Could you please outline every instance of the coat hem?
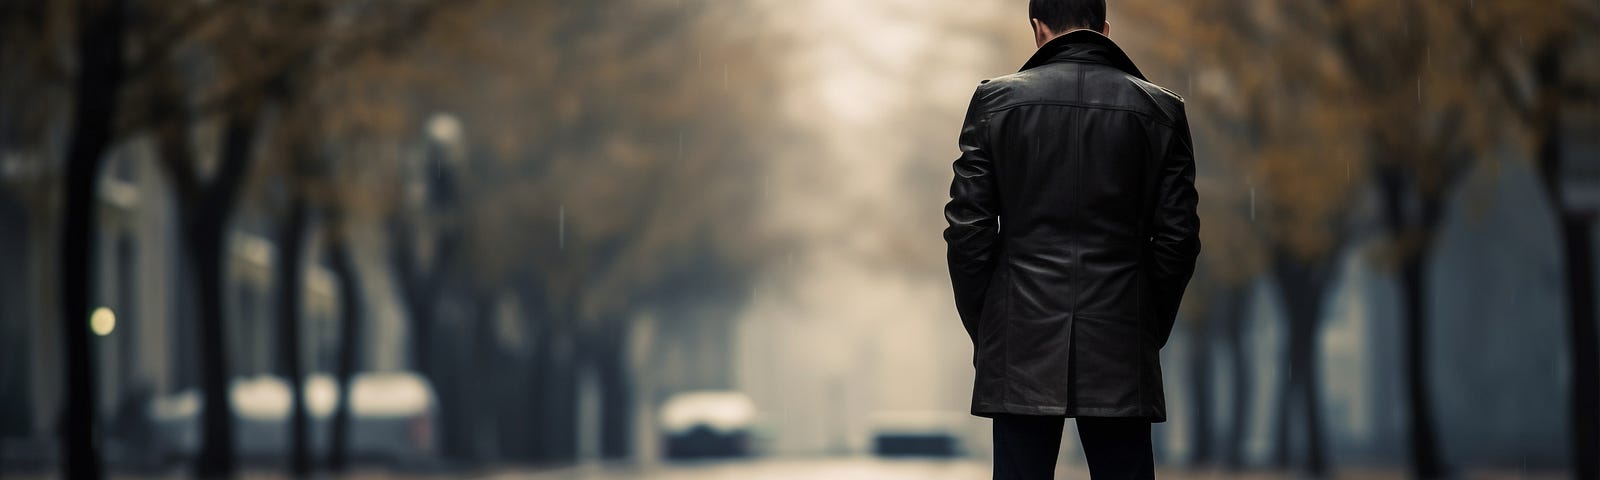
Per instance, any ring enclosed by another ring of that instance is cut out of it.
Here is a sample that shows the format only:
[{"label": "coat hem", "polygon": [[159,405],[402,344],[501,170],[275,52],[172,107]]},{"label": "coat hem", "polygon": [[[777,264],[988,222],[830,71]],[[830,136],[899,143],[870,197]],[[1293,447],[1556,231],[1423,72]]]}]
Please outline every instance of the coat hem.
[{"label": "coat hem", "polygon": [[970,413],[975,416],[989,418],[999,415],[1017,415],[1056,416],[1069,418],[1088,417],[1148,418],[1153,423],[1163,423],[1167,420],[1163,412],[1153,412],[1149,409],[1137,407],[1073,407],[1038,405],[1027,405],[1004,403],[982,403],[973,405]]}]

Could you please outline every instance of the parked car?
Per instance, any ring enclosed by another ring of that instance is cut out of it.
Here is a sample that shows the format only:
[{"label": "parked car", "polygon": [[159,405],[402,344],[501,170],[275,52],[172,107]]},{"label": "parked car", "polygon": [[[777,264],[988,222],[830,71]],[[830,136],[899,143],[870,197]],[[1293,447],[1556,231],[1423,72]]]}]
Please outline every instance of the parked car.
[{"label": "parked car", "polygon": [[890,457],[950,457],[962,454],[962,446],[959,435],[965,415],[957,413],[932,411],[894,411],[877,413],[869,419],[873,437],[873,448],[876,455]]},{"label": "parked car", "polygon": [[[359,373],[352,378],[348,454],[355,460],[388,462],[399,465],[421,465],[435,460],[437,402],[431,385],[420,375],[407,372]],[[234,381],[229,389],[235,417],[235,448],[243,461],[279,461],[287,457],[291,395],[286,381],[276,376],[258,376]],[[199,416],[205,401],[195,389],[157,398],[150,406],[150,414],[156,427],[159,447],[168,461],[192,459],[199,452],[200,436]],[[319,374],[306,378],[304,396],[309,418],[309,450],[319,456],[327,451],[331,422],[339,397],[338,385],[331,376]]]},{"label": "parked car", "polygon": [[756,419],[756,409],[749,396],[733,391],[692,391],[671,396],[662,406],[660,415],[665,457],[674,459],[743,457],[751,454],[750,442]]}]

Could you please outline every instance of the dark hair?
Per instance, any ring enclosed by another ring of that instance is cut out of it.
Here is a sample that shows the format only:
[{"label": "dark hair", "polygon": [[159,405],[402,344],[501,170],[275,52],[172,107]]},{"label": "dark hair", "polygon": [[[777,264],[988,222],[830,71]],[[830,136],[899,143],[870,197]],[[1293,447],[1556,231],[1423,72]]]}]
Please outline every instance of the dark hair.
[{"label": "dark hair", "polygon": [[1029,17],[1039,20],[1052,30],[1059,33],[1074,28],[1086,28],[1098,31],[1104,30],[1106,18],[1106,0],[1029,0]]}]

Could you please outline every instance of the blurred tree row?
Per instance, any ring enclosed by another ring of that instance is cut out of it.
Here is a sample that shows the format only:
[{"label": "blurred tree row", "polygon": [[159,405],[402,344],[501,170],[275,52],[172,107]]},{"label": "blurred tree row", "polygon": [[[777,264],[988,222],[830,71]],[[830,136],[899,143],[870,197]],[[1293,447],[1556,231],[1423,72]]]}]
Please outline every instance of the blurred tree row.
[{"label": "blurred tree row", "polygon": [[[94,478],[101,474],[95,424],[92,360],[86,323],[93,265],[92,244],[100,173],[108,151],[125,142],[152,137],[159,153],[157,159],[174,191],[186,265],[193,266],[183,298],[197,302],[201,380],[204,399],[202,449],[195,471],[203,477],[224,476],[233,470],[232,404],[225,400],[229,381],[223,301],[223,265],[229,223],[258,157],[258,137],[288,106],[290,110],[320,76],[348,58],[393,50],[415,32],[429,5],[424,2],[386,2],[382,10],[369,2],[209,2],[108,0],[98,1],[8,4],[3,20],[12,27],[19,82],[7,84],[8,97],[31,101],[35,116],[18,123],[41,130],[13,139],[42,150],[50,140],[48,129],[60,103],[73,104],[63,167],[65,207],[61,214],[61,295],[67,376],[67,408],[62,412],[64,473],[71,478]],[[296,402],[295,469],[305,470],[304,406]],[[75,56],[54,55],[59,51],[73,51]],[[206,130],[221,132],[208,140]]]},{"label": "blurred tree row", "polygon": [[[744,278],[755,270],[767,241],[746,230],[761,189],[762,149],[775,134],[764,106],[776,72],[760,52],[767,44],[726,9],[709,2],[660,3],[616,1],[576,5],[554,2],[512,4],[474,26],[485,41],[469,62],[449,52],[426,53],[419,65],[448,74],[420,88],[427,109],[460,113],[463,151],[439,144],[438,160],[466,165],[454,178],[428,180],[455,205],[433,214],[397,219],[394,229],[404,232],[432,231],[433,237],[401,233],[415,257],[396,257],[396,269],[411,287],[415,327],[420,366],[462,410],[444,418],[445,444],[457,446],[459,456],[480,459],[509,457],[556,462],[577,455],[578,384],[588,375],[600,388],[599,454],[612,459],[631,453],[634,397],[650,393],[632,391],[635,373],[628,370],[630,329],[637,314],[695,297],[740,294]],[[452,324],[439,318],[449,311],[467,311],[480,318],[461,336],[496,350],[437,341]],[[497,319],[508,298],[528,321],[507,325]],[[531,422],[504,422],[507,417],[529,417]],[[449,169],[436,164],[423,168],[430,173]]]},{"label": "blurred tree row", "polygon": [[[1239,182],[1225,189],[1249,192],[1249,198],[1212,194],[1210,202],[1223,202],[1206,218],[1226,224],[1206,229],[1211,236],[1245,233],[1266,246],[1235,251],[1236,238],[1209,243],[1203,271],[1229,268],[1253,254],[1280,286],[1287,308],[1288,378],[1277,406],[1278,464],[1289,464],[1289,412],[1298,412],[1306,435],[1304,465],[1311,475],[1327,475],[1316,372],[1318,322],[1334,259],[1352,238],[1377,228],[1390,238],[1376,262],[1393,267],[1400,279],[1409,449],[1414,478],[1441,478],[1451,471],[1440,457],[1429,386],[1427,266],[1450,193],[1471,168],[1513,146],[1534,159],[1562,228],[1560,238],[1566,258],[1571,367],[1572,457],[1578,479],[1600,476],[1600,420],[1593,406],[1600,402],[1600,358],[1597,354],[1592,253],[1593,210],[1570,205],[1563,196],[1563,106],[1595,102],[1596,71],[1592,62],[1565,70],[1563,66],[1592,53],[1600,30],[1600,6],[1584,1],[1514,2],[1398,2],[1363,0],[1324,0],[1313,2],[1262,2],[1207,0],[1177,4],[1137,2],[1128,10],[1179,39],[1156,44],[1160,56],[1191,79],[1190,108],[1212,117],[1197,138],[1210,138],[1222,182]],[[1377,196],[1375,218],[1360,209],[1368,190]],[[1235,410],[1235,439],[1242,430],[1243,410]],[[1236,444],[1225,463],[1240,465]],[[1229,322],[1227,315],[1199,316]],[[1247,381],[1241,370],[1233,378]]]},{"label": "blurred tree row", "polygon": [[[62,175],[60,290],[67,386],[62,435],[63,475],[74,479],[102,476],[88,319],[94,260],[91,248],[103,158],[122,143],[149,140],[172,191],[189,278],[179,288],[199,313],[197,347],[204,405],[198,477],[228,477],[235,469],[223,272],[233,218],[241,206],[270,212],[277,223],[278,343],[291,392],[290,469],[298,475],[311,471],[303,377],[318,366],[303,364],[300,330],[308,240],[318,239],[339,282],[340,345],[334,369],[344,399],[362,354],[362,288],[352,252],[357,230],[379,224],[390,234],[390,262],[409,316],[412,366],[437,385],[446,454],[482,459],[524,448],[532,458],[559,460],[575,454],[576,370],[593,371],[603,388],[604,454],[627,454],[632,425],[626,341],[630,319],[648,305],[734,286],[758,259],[761,240],[740,229],[759,187],[759,144],[774,132],[763,128],[762,97],[774,76],[753,30],[741,30],[729,10],[698,2],[476,2],[323,0],[208,2],[180,0],[81,0],[73,2],[10,2],[0,12],[6,47],[5,99],[25,108],[6,109],[6,141],[48,152],[49,126],[70,117],[63,163],[42,166]],[[350,412],[347,401],[336,408],[328,465],[344,465]],[[509,294],[521,307],[514,321],[534,341],[508,344],[501,306]],[[520,447],[493,447],[495,437],[518,437]]]}]

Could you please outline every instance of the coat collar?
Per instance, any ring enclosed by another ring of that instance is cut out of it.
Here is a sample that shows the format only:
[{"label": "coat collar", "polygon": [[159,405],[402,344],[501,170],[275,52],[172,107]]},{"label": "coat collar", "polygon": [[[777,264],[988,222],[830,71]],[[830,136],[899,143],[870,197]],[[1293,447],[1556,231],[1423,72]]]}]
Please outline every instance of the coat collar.
[{"label": "coat collar", "polygon": [[1072,31],[1051,40],[1037,50],[1019,71],[1024,71],[1047,64],[1067,61],[1105,64],[1121,70],[1142,80],[1147,80],[1122,49],[1106,36],[1092,30],[1083,29]]}]

